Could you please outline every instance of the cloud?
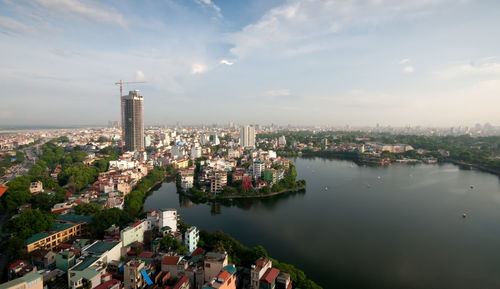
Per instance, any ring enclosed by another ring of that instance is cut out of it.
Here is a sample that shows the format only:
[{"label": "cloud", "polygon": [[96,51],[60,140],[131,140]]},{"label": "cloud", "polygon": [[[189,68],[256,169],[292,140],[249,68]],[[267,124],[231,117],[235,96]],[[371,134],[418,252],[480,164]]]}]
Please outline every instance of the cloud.
[{"label": "cloud", "polygon": [[10,33],[22,33],[29,32],[33,30],[31,26],[26,25],[20,22],[10,18],[6,17],[0,16],[0,31],[2,31]]},{"label": "cloud", "polygon": [[206,72],[207,68],[205,65],[197,63],[193,63],[191,67],[191,73],[194,74],[200,74]]},{"label": "cloud", "polygon": [[404,73],[410,73],[414,72],[414,67],[412,66],[406,66],[403,70]]},{"label": "cloud", "polygon": [[404,64],[409,62],[411,60],[408,58],[404,58],[406,59],[402,59],[401,62],[400,60],[398,64]]},{"label": "cloud", "polygon": [[223,59],[218,63],[223,64],[229,66],[233,65],[235,63],[228,60],[224,59]]},{"label": "cloud", "polygon": [[[337,42],[332,37],[352,28],[367,27],[374,27],[396,19],[415,17],[420,17],[440,4],[452,0],[430,0],[426,1],[416,0],[402,1],[398,0],[376,1],[371,0],[349,1],[325,0],[311,0],[307,1],[291,0],[270,10],[257,21],[244,27],[241,31],[231,34],[228,40],[233,46],[229,51],[234,55],[240,58],[259,53],[259,49],[265,51],[264,55],[270,55],[270,52],[279,55],[294,55],[300,53],[309,53],[328,48]],[[310,46],[318,41],[322,41],[321,46]]]},{"label": "cloud", "polygon": [[196,0],[194,1],[202,6],[207,7],[208,7],[214,10],[218,18],[222,18],[221,9],[215,3],[210,0]]},{"label": "cloud", "polygon": [[66,0],[35,0],[31,1],[8,1],[7,3],[17,7],[18,11],[22,11],[24,17],[29,16],[34,20],[40,22],[44,21],[47,17],[49,15],[55,18],[59,18],[63,16],[78,18],[82,18],[87,20],[113,24],[118,26],[127,27],[127,23],[124,16],[113,8],[104,4],[92,1]]},{"label": "cloud", "polygon": [[266,95],[271,96],[290,96],[290,94],[291,94],[289,89],[279,89],[277,90],[269,90],[265,92]]},{"label": "cloud", "polygon": [[143,71],[139,70],[136,73],[136,81],[143,81],[145,79]]},{"label": "cloud", "polygon": [[468,62],[463,61],[446,67],[440,70],[433,72],[439,78],[449,79],[462,77],[477,76],[487,76],[489,75],[500,76],[500,58],[495,56],[496,57],[488,57],[479,59],[474,61]]}]

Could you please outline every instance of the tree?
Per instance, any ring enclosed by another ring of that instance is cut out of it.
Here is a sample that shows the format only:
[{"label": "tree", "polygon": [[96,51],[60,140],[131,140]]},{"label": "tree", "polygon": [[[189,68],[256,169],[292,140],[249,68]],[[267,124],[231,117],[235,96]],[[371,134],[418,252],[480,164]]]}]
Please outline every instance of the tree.
[{"label": "tree", "polygon": [[103,208],[99,205],[94,203],[84,203],[86,204],[81,204],[74,207],[75,214],[82,215],[90,216],[94,216],[98,214],[102,209]]},{"label": "tree", "polygon": [[36,233],[51,230],[54,222],[55,216],[51,214],[45,213],[39,210],[35,209],[29,209],[21,212],[19,216],[11,219],[6,223],[5,227],[5,231],[13,233],[18,238],[25,239],[31,236]]}]

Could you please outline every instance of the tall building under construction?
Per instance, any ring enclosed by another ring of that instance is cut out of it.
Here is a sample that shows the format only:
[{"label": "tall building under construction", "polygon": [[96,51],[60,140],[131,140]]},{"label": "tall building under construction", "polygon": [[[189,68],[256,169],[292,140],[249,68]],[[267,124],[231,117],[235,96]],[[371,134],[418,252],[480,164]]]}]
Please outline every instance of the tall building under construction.
[{"label": "tall building under construction", "polygon": [[129,92],[129,94],[123,97],[123,113],[124,111],[123,119],[124,117],[123,123],[124,147],[125,151],[133,151],[144,150],[144,132],[143,109],[143,96],[141,96],[138,90],[134,90]]}]

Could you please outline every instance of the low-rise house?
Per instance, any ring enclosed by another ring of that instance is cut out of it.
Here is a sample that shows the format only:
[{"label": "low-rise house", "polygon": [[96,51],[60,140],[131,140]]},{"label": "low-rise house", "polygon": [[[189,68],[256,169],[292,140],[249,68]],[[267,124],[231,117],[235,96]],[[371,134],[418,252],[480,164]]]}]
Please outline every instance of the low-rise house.
[{"label": "low-rise house", "polygon": [[36,194],[42,192],[43,192],[43,183],[40,181],[35,181],[37,182],[32,182],[29,189],[32,194]]}]

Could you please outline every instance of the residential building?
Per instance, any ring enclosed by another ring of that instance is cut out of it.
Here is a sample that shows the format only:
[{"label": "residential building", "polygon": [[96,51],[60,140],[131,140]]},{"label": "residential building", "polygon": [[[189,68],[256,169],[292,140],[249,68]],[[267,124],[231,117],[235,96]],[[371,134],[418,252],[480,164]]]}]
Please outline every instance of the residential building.
[{"label": "residential building", "polygon": [[268,268],[262,277],[260,278],[259,283],[259,289],[275,289],[276,285],[276,281],[278,276],[280,272],[278,269],[274,268]]},{"label": "residential building", "polygon": [[75,253],[70,250],[66,250],[68,251],[63,251],[59,252],[56,256],[56,267],[60,270],[67,272],[74,264],[75,266]]},{"label": "residential building", "polygon": [[236,268],[232,265],[225,265],[227,266],[223,267],[219,274],[214,278],[205,284],[203,288],[206,289],[236,289]]},{"label": "residential building", "polygon": [[205,257],[204,260],[204,281],[207,282],[213,279],[222,269],[224,267],[229,264],[228,263],[228,257],[227,253],[208,252]]},{"label": "residential building", "polygon": [[255,127],[251,125],[246,125],[241,127],[240,134],[240,143],[241,147],[246,148],[255,148]]},{"label": "residential building", "polygon": [[272,261],[269,260],[264,258],[260,258],[256,263],[255,265],[252,265],[251,272],[251,278],[250,289],[258,289],[260,288],[259,284],[261,279],[268,269],[272,268]]},{"label": "residential building", "polygon": [[199,239],[199,231],[196,226],[191,226],[185,233],[184,239],[185,241],[185,246],[187,249],[189,254],[193,252],[197,247]]},{"label": "residential building", "polygon": [[223,188],[227,185],[227,172],[223,171],[215,171],[210,178],[210,191],[213,193],[217,193],[221,192]]},{"label": "residential building", "polygon": [[252,165],[253,175],[254,179],[256,180],[262,177],[262,173],[265,167],[265,163],[259,160],[254,160]]},{"label": "residential building", "polygon": [[121,241],[122,243],[122,247],[125,247],[129,245],[134,242],[138,242],[142,243],[144,239],[144,232],[146,231],[147,227],[147,222],[141,220],[139,221],[138,221],[132,225],[125,228],[120,232]]},{"label": "residential building", "polygon": [[136,289],[145,288],[146,284],[145,276],[143,274],[145,266],[144,262],[136,260],[131,260],[125,264],[124,269],[124,285],[123,289]]},{"label": "residential building", "polygon": [[134,90],[129,92],[129,94],[123,97],[123,125],[124,147],[125,151],[131,151],[144,150],[144,134],[143,111],[143,96],[141,96],[138,90]]},{"label": "residential building", "polygon": [[29,189],[32,194],[36,194],[42,192],[43,192],[43,183],[40,181],[35,181],[37,182],[32,182]]}]

